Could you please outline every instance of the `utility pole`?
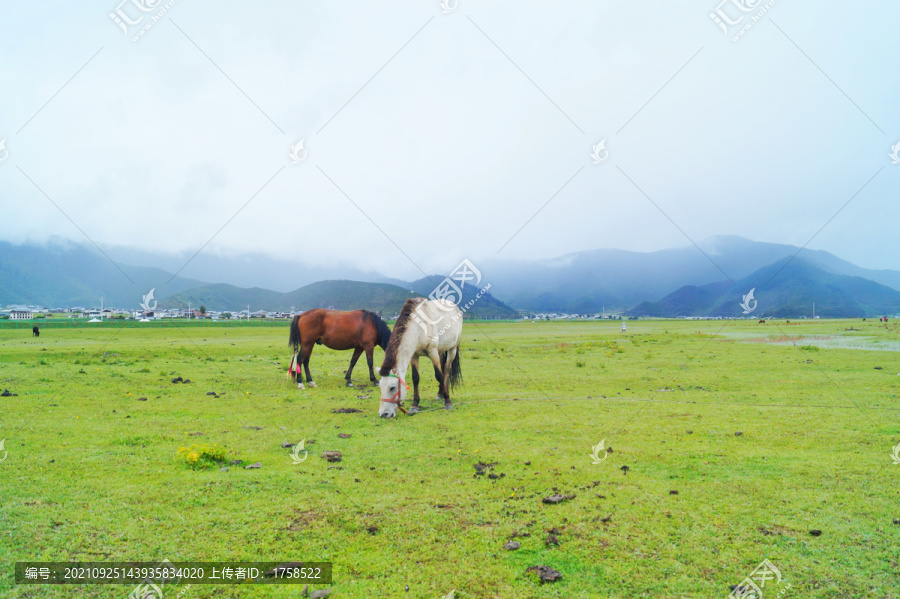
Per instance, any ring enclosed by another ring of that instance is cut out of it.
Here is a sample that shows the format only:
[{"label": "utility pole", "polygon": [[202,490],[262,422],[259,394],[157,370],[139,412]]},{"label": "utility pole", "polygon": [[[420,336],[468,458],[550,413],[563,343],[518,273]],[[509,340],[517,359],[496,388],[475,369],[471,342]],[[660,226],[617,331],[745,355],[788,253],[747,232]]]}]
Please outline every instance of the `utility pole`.
[{"label": "utility pole", "polygon": [[188,319],[192,318],[191,317],[192,312],[191,311],[191,302],[189,301]]},{"label": "utility pole", "polygon": [[249,326],[250,318],[250,305],[248,302],[247,309],[248,320],[248,324]]},{"label": "utility pole", "polygon": [[101,296],[101,311],[100,316],[101,316],[100,320],[103,321],[103,312],[104,298],[105,297]]},{"label": "utility pole", "polygon": [[813,301],[813,319],[815,319],[815,304]]}]

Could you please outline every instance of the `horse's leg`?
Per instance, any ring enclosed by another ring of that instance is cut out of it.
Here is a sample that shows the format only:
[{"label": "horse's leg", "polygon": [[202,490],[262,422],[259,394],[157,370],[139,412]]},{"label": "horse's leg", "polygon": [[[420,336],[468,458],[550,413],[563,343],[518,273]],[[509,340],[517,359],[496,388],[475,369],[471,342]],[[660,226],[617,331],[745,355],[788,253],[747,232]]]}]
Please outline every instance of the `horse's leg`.
[{"label": "horse's leg", "polygon": [[410,363],[412,370],[412,377],[414,393],[413,403],[408,412],[409,415],[416,414],[419,410],[420,397],[419,392],[419,384],[420,378],[418,366],[419,366],[418,356],[414,356],[411,360]]},{"label": "horse's leg", "polygon": [[294,379],[297,383],[299,391],[305,389],[302,371],[302,365],[304,348],[300,345],[299,352],[295,356],[295,361],[292,366]]},{"label": "horse's leg", "polygon": [[298,385],[298,389],[302,390],[305,389],[303,379],[301,361],[298,357],[298,360],[295,366],[294,378]]},{"label": "horse's leg", "polygon": [[289,344],[293,347],[294,353],[290,364],[288,376],[297,384],[299,390],[304,389],[302,375],[300,371],[300,365],[302,353],[302,345],[300,325],[300,315],[296,315],[293,319],[290,330]]},{"label": "horse's leg", "polygon": [[439,386],[438,392],[435,399],[441,400],[445,399],[444,398],[442,386],[443,384],[443,378],[441,370],[439,366],[440,362],[438,361],[434,366],[434,372],[435,380],[438,382]]},{"label": "horse's leg", "polygon": [[305,372],[308,386],[312,388],[317,386],[313,380],[310,372],[309,365],[310,358],[314,347],[314,343],[310,343],[308,347],[303,347],[303,365]]},{"label": "horse's leg", "polygon": [[[440,386],[443,380],[441,369],[440,370],[439,366],[435,365],[434,368],[434,372],[435,380],[439,383],[439,387]],[[441,399],[442,399],[440,395],[436,398]]]},{"label": "horse's leg", "polygon": [[356,363],[363,351],[361,348],[355,348],[353,355],[350,362],[349,369],[347,370],[345,378],[347,387],[352,387],[351,376]]},{"label": "horse's leg", "polygon": [[453,362],[457,354],[457,348],[451,348],[446,354],[446,358],[443,367],[443,378],[442,383],[445,395],[444,404],[444,408],[447,410],[451,410],[453,406],[449,392],[449,381]]},{"label": "horse's leg", "polygon": [[366,349],[366,358],[369,371],[370,378],[370,382],[374,385],[378,385],[378,381],[374,373],[374,365],[373,356],[374,346],[373,346]]},{"label": "horse's leg", "polygon": [[435,378],[439,384],[439,389],[435,399],[443,400],[447,397],[445,393],[444,384],[444,378],[442,373],[440,355],[437,350],[433,350],[428,353],[434,367],[434,372]]}]

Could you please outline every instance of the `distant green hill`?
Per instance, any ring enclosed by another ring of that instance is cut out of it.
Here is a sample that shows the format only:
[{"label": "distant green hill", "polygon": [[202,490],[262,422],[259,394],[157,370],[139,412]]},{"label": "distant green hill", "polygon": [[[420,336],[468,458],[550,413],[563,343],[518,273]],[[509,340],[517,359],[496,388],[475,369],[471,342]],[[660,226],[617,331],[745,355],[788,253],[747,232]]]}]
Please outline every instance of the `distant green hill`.
[{"label": "distant green hill", "polygon": [[234,311],[245,309],[249,303],[251,311],[262,310],[276,311],[305,310],[316,308],[329,308],[339,310],[367,309],[389,317],[398,314],[406,299],[418,295],[395,285],[341,280],[335,281],[320,281],[290,292],[284,293],[258,288],[241,288],[225,284],[208,285],[184,291],[170,296],[159,302],[160,308],[187,308],[189,301],[194,308],[203,305],[209,310]]},{"label": "distant green hill", "polygon": [[[249,303],[251,311],[262,310],[276,311],[305,310],[316,308],[327,308],[339,310],[365,309],[380,313],[387,319],[397,315],[407,298],[428,295],[443,278],[438,275],[421,279],[410,285],[412,290],[394,284],[338,280],[317,282],[290,292],[284,293],[258,288],[246,289],[224,284],[207,285],[177,293],[159,301],[159,308],[183,308],[204,306],[208,309],[222,311],[236,311],[245,309]],[[491,319],[500,318],[517,318],[518,313],[487,293],[476,301],[466,313],[470,317]],[[462,304],[474,298],[476,291],[465,291]]]},{"label": "distant green hill", "polygon": [[828,272],[800,258],[779,260],[735,282],[721,282],[700,286],[685,286],[655,302],[643,302],[626,313],[631,316],[675,317],[682,316],[707,316],[736,317],[745,316],[741,303],[743,296],[753,289],[756,308],[749,314],[755,317],[784,317],[793,318],[812,315],[813,303],[817,315],[824,317],[862,317],[897,314],[900,310],[900,292],[861,277],[835,274]]}]

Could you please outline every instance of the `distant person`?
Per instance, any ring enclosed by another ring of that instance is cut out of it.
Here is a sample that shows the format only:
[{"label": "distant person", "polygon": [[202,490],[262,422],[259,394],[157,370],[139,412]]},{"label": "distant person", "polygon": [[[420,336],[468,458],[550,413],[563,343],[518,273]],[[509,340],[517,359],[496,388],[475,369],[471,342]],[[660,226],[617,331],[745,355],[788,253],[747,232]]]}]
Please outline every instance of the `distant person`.
[{"label": "distant person", "polygon": [[626,328],[626,324],[623,320],[622,327],[622,329],[621,329],[623,333],[626,332],[627,326]]}]

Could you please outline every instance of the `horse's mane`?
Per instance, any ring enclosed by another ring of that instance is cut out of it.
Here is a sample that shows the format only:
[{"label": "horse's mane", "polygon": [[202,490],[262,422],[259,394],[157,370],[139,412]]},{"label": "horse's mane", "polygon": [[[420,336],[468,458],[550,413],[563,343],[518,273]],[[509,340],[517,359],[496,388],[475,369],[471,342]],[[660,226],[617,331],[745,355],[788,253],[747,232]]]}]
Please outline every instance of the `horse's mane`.
[{"label": "horse's mane", "polygon": [[407,300],[402,308],[390,337],[390,340],[385,351],[385,359],[379,372],[381,376],[386,376],[390,374],[391,370],[397,367],[398,352],[401,341],[413,312],[425,298],[411,298]]},{"label": "horse's mane", "polygon": [[391,336],[391,330],[378,314],[372,312],[367,310],[363,310],[364,315],[364,319],[370,320],[376,328],[377,336],[376,342],[382,349],[386,350]]}]

